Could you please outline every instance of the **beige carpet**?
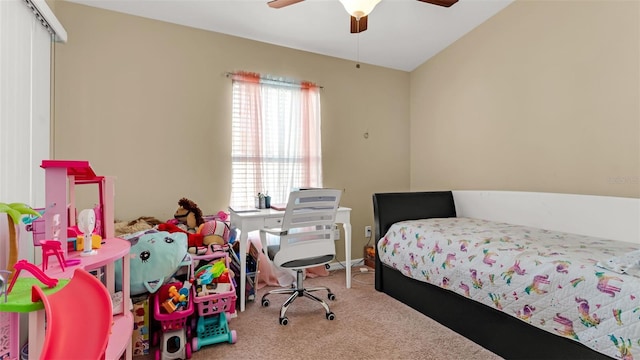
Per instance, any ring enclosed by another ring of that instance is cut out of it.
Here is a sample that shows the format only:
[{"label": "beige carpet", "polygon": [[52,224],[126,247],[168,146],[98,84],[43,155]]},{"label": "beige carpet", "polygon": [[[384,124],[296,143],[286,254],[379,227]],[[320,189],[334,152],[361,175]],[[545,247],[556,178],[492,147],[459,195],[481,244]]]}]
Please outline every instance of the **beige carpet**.
[{"label": "beige carpet", "polygon": [[[346,289],[344,271],[339,270],[326,277],[305,280],[305,284],[330,287],[338,299],[328,302],[337,319],[333,321],[326,320],[323,307],[305,298],[296,300],[286,313],[290,321],[286,326],[278,325],[279,309],[287,296],[282,295],[270,295],[271,305],[266,308],[261,307],[259,301],[248,302],[246,310],[230,321],[229,327],[237,332],[236,344],[223,343],[206,346],[193,353],[192,359],[463,359],[500,359],[500,357],[472,342],[405,305],[375,290],[373,286],[374,273],[355,273],[351,289]],[[271,288],[263,288],[259,293],[260,298],[265,290]],[[327,294],[319,293],[325,300]]]}]

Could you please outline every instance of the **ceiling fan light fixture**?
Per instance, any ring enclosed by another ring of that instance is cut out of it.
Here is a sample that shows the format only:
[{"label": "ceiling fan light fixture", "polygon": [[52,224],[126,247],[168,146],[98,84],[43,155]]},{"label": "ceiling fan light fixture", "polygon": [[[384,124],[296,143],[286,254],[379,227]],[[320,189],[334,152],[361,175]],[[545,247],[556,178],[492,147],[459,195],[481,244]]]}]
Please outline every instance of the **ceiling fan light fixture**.
[{"label": "ceiling fan light fixture", "polygon": [[345,9],[350,15],[354,17],[358,20],[363,17],[368,15],[372,12],[375,7],[381,0],[339,0],[343,5]]}]

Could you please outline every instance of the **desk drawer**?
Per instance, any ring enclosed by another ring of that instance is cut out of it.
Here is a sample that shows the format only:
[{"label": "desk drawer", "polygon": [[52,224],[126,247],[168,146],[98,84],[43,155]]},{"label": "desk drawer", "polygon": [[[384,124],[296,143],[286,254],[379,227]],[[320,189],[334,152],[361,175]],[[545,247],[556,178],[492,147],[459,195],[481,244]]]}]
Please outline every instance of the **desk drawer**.
[{"label": "desk drawer", "polygon": [[265,218],[264,221],[264,227],[267,228],[277,228],[281,227],[283,219],[281,218]]}]

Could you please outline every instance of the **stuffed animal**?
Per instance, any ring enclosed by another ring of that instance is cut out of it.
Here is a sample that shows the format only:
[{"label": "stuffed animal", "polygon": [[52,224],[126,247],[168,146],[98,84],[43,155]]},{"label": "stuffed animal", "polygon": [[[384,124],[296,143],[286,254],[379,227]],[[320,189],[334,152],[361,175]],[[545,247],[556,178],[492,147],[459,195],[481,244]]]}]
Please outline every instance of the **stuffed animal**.
[{"label": "stuffed animal", "polygon": [[191,233],[197,233],[198,227],[204,223],[202,212],[196,203],[186,198],[181,198],[178,203],[179,206],[174,215],[174,217],[178,222],[178,226],[184,230]]},{"label": "stuffed animal", "polygon": [[170,233],[174,233],[179,232],[186,234],[187,238],[188,252],[192,254],[201,255],[206,254],[206,247],[203,243],[204,236],[199,233],[190,233],[178,226],[168,222],[157,225],[157,229],[160,231],[166,231]]},{"label": "stuffed animal", "polygon": [[[131,295],[137,295],[147,293],[154,293],[165,283],[184,265],[185,257],[187,253],[187,235],[182,232],[171,233],[164,231],[158,231],[153,229],[131,235],[127,239],[132,244],[129,252],[130,258],[130,291]],[[117,272],[122,270],[120,265],[120,268],[116,267],[116,287],[121,289],[121,284],[118,284],[121,275]]]},{"label": "stuffed animal", "polygon": [[228,243],[230,230],[228,226],[225,222],[218,220],[211,220],[205,222],[198,227],[197,234],[203,235],[202,244],[205,246],[209,247],[212,245],[224,245]]}]

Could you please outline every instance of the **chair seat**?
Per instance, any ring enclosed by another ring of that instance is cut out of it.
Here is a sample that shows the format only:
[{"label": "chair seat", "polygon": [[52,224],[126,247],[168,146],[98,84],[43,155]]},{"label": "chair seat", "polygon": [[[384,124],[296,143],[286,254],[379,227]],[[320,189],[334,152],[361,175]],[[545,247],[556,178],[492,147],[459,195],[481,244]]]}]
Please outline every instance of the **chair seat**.
[{"label": "chair seat", "polygon": [[[288,261],[284,263],[280,264],[280,267],[293,269],[300,268],[304,268],[321,265],[322,264],[327,263],[334,259],[334,254],[325,254],[327,255],[314,256]],[[271,245],[267,247],[267,254],[269,259],[273,261],[276,255],[280,249],[280,245]]]},{"label": "chair seat", "polygon": [[334,255],[323,255],[325,256],[311,257],[303,259],[299,259],[286,262],[280,265],[281,267],[286,268],[292,269],[305,268],[314,266],[318,266],[318,264],[327,263],[334,259]]}]

